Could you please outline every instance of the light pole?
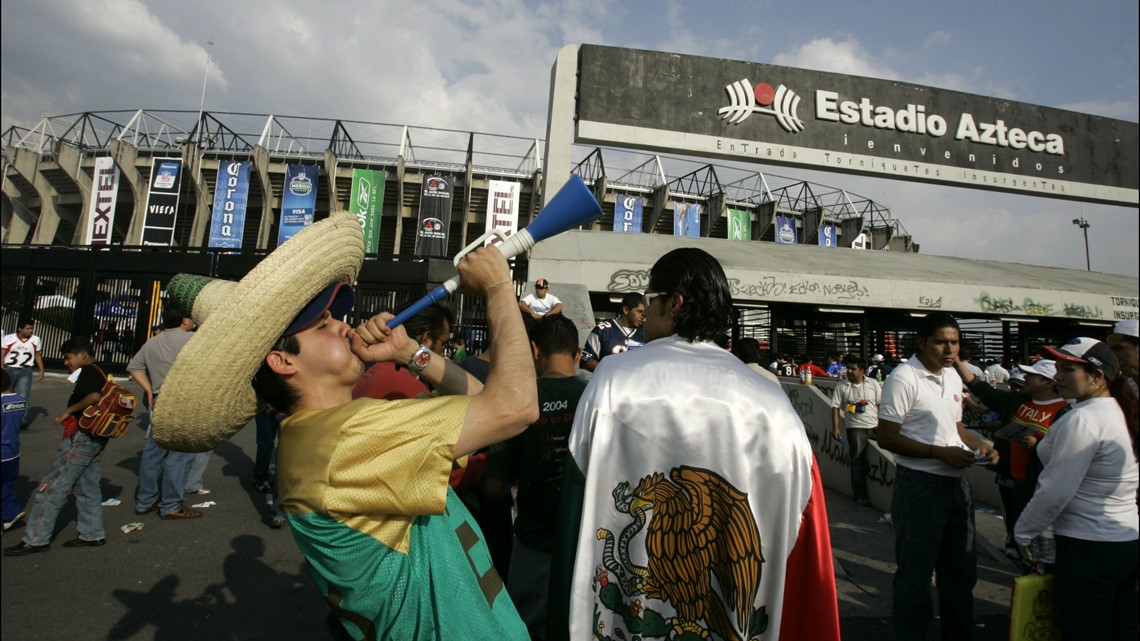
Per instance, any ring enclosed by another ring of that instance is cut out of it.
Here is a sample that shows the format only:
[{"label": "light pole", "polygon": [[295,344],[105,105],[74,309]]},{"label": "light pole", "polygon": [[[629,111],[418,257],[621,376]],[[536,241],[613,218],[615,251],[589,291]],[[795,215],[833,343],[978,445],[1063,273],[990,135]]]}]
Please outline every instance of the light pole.
[{"label": "light pole", "polygon": [[1084,236],[1086,260],[1086,269],[1091,272],[1091,265],[1089,256],[1088,233],[1088,229],[1091,225],[1082,217],[1077,219],[1072,219],[1072,224],[1076,225],[1082,229]]},{"label": "light pole", "polygon": [[[204,104],[209,70],[211,59],[207,49],[207,57],[204,74],[203,81],[200,104],[200,108],[196,125],[196,144],[201,148],[202,134],[202,120],[204,112]],[[207,45],[211,47],[214,45],[212,40],[208,40]]]}]

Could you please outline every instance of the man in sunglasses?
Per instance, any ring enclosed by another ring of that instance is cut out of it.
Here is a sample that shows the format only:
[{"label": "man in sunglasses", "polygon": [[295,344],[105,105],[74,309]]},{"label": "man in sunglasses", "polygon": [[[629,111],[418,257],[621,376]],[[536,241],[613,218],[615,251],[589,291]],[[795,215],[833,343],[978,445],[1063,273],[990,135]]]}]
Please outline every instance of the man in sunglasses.
[{"label": "man in sunglasses", "polygon": [[600,629],[607,637],[628,638],[654,628],[654,621],[671,622],[675,629],[710,638],[774,638],[839,639],[836,591],[822,482],[803,426],[785,394],[714,342],[729,330],[733,311],[728,281],[717,260],[702,250],[684,247],[665,254],[651,269],[645,298],[644,345],[596,371],[579,402],[571,432],[551,581],[547,639],[589,640]]}]

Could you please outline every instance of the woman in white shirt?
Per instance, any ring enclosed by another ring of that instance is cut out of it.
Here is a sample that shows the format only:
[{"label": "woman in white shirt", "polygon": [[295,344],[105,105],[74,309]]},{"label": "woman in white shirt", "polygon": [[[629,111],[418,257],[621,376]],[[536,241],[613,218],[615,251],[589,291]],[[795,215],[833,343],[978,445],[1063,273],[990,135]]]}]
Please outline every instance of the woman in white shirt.
[{"label": "woman in white shirt", "polygon": [[1064,639],[1137,639],[1140,632],[1138,597],[1140,553],[1140,516],[1137,505],[1140,476],[1136,454],[1137,398],[1121,377],[1117,360],[1106,344],[1090,338],[1077,338],[1058,348],[1046,347],[1041,350],[1057,361],[1057,388],[1063,397],[1077,400],[1072,409],[1056,421],[1036,449],[1045,466],[1033,497],[1016,523],[1014,536],[1024,557],[1032,563],[1027,545],[1053,524],[1056,543],[1056,600]]}]

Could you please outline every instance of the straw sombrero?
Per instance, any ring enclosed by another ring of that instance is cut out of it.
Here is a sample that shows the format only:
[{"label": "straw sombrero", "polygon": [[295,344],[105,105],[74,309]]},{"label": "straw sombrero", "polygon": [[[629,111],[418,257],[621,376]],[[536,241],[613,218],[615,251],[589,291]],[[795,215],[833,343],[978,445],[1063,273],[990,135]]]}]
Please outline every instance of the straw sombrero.
[{"label": "straw sombrero", "polygon": [[189,311],[199,328],[179,353],[163,384],[153,418],[153,435],[159,446],[186,452],[207,452],[234,435],[253,418],[259,408],[251,382],[266,355],[293,320],[312,299],[335,282],[354,282],[364,259],[363,230],[355,214],[340,212],[307,227],[276,249],[238,282],[181,274],[175,277],[167,288],[168,296]]}]

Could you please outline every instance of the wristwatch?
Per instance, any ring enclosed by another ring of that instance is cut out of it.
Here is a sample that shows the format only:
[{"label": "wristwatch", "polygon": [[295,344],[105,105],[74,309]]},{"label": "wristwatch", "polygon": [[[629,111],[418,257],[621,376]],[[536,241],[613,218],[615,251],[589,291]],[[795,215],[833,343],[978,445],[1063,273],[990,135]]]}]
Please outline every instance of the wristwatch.
[{"label": "wristwatch", "polygon": [[407,369],[416,374],[421,373],[427,366],[431,359],[432,351],[425,345],[421,344],[418,350],[416,351],[407,365]]}]

